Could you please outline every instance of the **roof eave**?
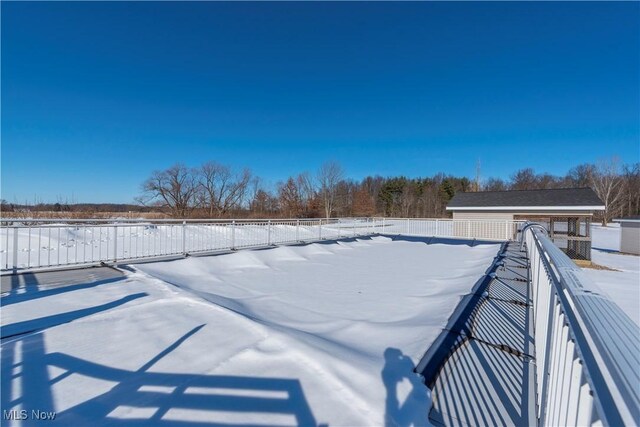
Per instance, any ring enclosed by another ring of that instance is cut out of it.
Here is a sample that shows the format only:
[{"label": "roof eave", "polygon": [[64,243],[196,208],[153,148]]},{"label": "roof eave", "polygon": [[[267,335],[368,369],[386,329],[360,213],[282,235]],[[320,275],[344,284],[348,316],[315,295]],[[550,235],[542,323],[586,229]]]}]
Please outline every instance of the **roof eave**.
[{"label": "roof eave", "polygon": [[565,211],[596,211],[605,209],[605,205],[595,205],[591,206],[475,206],[453,207],[447,206],[445,210],[450,211],[458,210],[461,211],[468,211],[472,210],[481,211],[509,211],[513,210],[528,211],[542,211],[546,210]]}]

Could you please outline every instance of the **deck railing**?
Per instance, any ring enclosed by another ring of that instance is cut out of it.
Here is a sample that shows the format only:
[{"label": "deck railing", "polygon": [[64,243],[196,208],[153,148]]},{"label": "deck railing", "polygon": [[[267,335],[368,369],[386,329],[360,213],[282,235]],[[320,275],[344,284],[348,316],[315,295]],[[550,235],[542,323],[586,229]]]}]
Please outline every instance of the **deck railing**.
[{"label": "deck railing", "polygon": [[254,247],[265,247],[283,244],[300,243],[368,235],[375,233],[373,220],[365,218],[343,219],[221,220],[48,220],[1,219],[0,231],[0,249],[3,271],[15,271],[31,269],[133,261],[163,257],[173,257]]},{"label": "deck railing", "polygon": [[516,237],[519,221],[384,218],[281,219],[247,220],[137,220],[15,219],[5,218],[0,220],[0,268],[4,273],[55,267],[67,267],[141,260],[163,257],[176,257],[252,247],[266,247],[275,245],[301,243],[377,234],[393,234],[464,239],[511,240]]},{"label": "deck railing", "polygon": [[640,419],[640,328],[611,300],[547,237],[543,227],[528,225],[524,227],[523,235],[530,263],[536,356],[538,418],[541,425],[551,426],[564,425],[636,425]]}]

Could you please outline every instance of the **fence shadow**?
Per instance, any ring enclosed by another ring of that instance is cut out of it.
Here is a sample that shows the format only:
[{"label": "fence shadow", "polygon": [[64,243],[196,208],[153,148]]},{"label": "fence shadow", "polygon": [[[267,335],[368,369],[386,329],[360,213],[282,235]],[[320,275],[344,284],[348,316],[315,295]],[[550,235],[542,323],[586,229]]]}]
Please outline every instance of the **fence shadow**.
[{"label": "fence shadow", "polygon": [[[0,299],[0,303],[2,306],[6,306],[18,303],[74,291],[91,288],[124,280],[126,277],[121,277],[117,278],[112,278],[74,285],[62,286],[42,289],[41,285],[30,283],[24,286],[24,292],[20,293],[13,291]],[[28,275],[32,273],[24,273],[24,275]]]},{"label": "fence shadow", "polygon": [[603,248],[595,247],[593,245],[591,249],[594,250],[601,252],[615,254],[620,254],[620,252],[619,250]]},{"label": "fence shadow", "polygon": [[[81,425],[166,426],[182,426],[186,427],[228,425],[228,417],[240,422],[232,425],[250,425],[241,420],[250,414],[255,421],[257,413],[261,422],[252,421],[251,425],[269,425],[280,424],[312,426],[317,425],[300,383],[297,379],[219,375],[201,375],[151,371],[152,367],[206,325],[199,325],[186,333],[135,371],[111,367],[61,353],[47,353],[42,332],[3,342],[1,360],[1,407],[6,411],[21,409],[45,411],[56,411],[52,387],[66,378],[77,375],[117,384],[102,394],[58,412],[52,425]],[[20,425],[41,425],[41,421],[27,418]],[[195,413],[199,419],[188,419]]]},{"label": "fence shadow", "polygon": [[125,296],[117,300],[107,303],[90,307],[52,315],[6,325],[2,325],[0,334],[2,339],[10,338],[11,337],[45,329],[65,323],[68,323],[81,318],[117,307],[125,304],[136,299],[148,296],[147,292],[143,292]]},{"label": "fence shadow", "polygon": [[1,276],[0,281],[0,292],[4,295],[2,301],[4,306],[4,299],[8,297],[21,294],[34,293],[39,290],[39,285],[35,274],[29,272],[22,274],[17,274],[15,273]]},{"label": "fence shadow", "polygon": [[461,238],[431,237],[414,236],[404,235],[386,235],[386,237],[390,237],[394,241],[419,242],[419,243],[432,244],[461,245],[471,246],[486,245],[493,245],[503,243],[499,241],[480,240]]},{"label": "fence shadow", "polygon": [[530,425],[535,418],[530,403],[533,396],[529,395],[530,388],[527,362],[494,348],[486,346],[472,340],[464,342],[460,348],[451,356],[450,361],[442,368],[439,379],[433,384],[434,404],[429,419],[436,424],[453,425]]},{"label": "fence shadow", "polygon": [[530,308],[526,305],[529,300],[527,282],[518,281],[521,273],[512,268],[517,262],[505,256],[514,248],[503,247],[503,251],[471,294],[464,297],[456,311],[436,341],[440,345],[430,348],[419,368],[432,392],[433,406],[429,415],[430,421],[437,425],[533,425],[535,421],[533,374],[532,339],[530,332]]}]

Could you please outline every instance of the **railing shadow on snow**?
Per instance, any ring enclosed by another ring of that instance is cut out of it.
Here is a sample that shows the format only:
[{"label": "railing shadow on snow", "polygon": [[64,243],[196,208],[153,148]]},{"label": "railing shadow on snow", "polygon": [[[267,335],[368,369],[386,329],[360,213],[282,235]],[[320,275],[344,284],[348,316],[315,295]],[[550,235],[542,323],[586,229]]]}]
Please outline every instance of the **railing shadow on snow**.
[{"label": "railing shadow on snow", "polygon": [[38,331],[42,331],[55,326],[66,323],[104,311],[118,307],[136,299],[148,296],[148,294],[144,292],[128,295],[119,299],[99,305],[70,311],[14,323],[1,326],[1,338],[5,339]]},{"label": "railing shadow on snow", "polygon": [[382,236],[388,237],[395,241],[415,242],[429,244],[441,244],[459,246],[464,245],[472,247],[482,245],[494,245],[503,243],[502,241],[469,239],[465,238],[452,238],[432,236],[428,237],[403,235],[399,234],[382,234]]},{"label": "railing shadow on snow", "polygon": [[92,288],[124,280],[126,276],[118,277],[114,277],[101,280],[92,281],[88,283],[81,283],[69,285],[50,287],[39,285],[35,273],[26,272],[21,274],[15,274],[10,276],[11,286],[11,290],[3,295],[0,300],[0,305],[5,306],[56,295],[79,290]]},{"label": "railing shadow on snow", "polygon": [[[183,417],[191,410],[201,414],[207,410],[207,420],[214,420],[217,413],[261,414],[267,418],[271,415],[289,417],[293,424],[311,426],[317,424],[298,379],[220,375],[205,375],[150,371],[152,367],[205,326],[201,325],[190,330],[135,371],[111,367],[57,352],[48,354],[45,341],[47,328],[109,310],[133,300],[144,297],[147,293],[138,293],[104,304],[9,325],[2,327],[2,336],[14,335],[2,340],[0,368],[1,374],[0,403],[3,413],[23,409],[28,411],[57,412],[51,425],[78,425],[173,426],[188,427],[221,425],[228,424],[222,417],[217,421],[189,421]],[[56,409],[53,386],[73,375],[117,383],[111,389],[102,394],[60,411]],[[116,416],[119,410],[138,409],[149,415],[130,418]],[[19,425],[41,425],[42,421],[28,417]],[[87,287],[56,288],[49,291],[66,292]],[[31,278],[34,291],[38,289],[37,279]],[[177,411],[176,417],[169,411]]]},{"label": "railing shadow on snow", "polygon": [[[206,325],[201,325],[192,329],[135,371],[115,368],[74,357],[63,353],[46,353],[44,333],[37,333],[2,344],[2,408],[6,411],[19,408],[29,410],[56,411],[55,398],[51,388],[71,375],[79,375],[93,379],[117,383],[109,391],[58,412],[52,425],[99,425],[103,424],[129,426],[203,426],[228,425],[224,417],[230,413],[243,414],[258,414],[268,420],[270,416],[289,416],[291,424],[309,426],[317,425],[298,379],[220,375],[201,375],[149,371],[153,366]],[[202,415],[206,411],[206,420],[188,420],[189,410]],[[20,425],[36,425],[42,422],[28,418]],[[14,388],[19,380],[21,388]],[[52,378],[50,372],[57,372]],[[250,425],[241,423],[233,425]]]}]

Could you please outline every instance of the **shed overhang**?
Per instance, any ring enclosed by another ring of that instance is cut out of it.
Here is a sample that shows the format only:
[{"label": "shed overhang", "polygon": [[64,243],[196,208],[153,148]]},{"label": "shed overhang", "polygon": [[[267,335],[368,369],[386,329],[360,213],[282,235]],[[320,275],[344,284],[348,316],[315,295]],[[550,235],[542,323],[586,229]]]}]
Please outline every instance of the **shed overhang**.
[{"label": "shed overhang", "polygon": [[522,212],[541,211],[583,211],[587,213],[606,209],[604,205],[595,205],[593,206],[482,206],[446,207],[446,211],[518,211]]}]

